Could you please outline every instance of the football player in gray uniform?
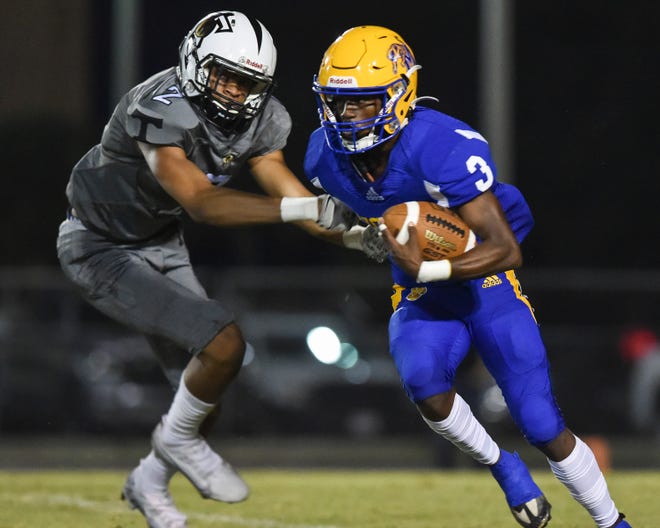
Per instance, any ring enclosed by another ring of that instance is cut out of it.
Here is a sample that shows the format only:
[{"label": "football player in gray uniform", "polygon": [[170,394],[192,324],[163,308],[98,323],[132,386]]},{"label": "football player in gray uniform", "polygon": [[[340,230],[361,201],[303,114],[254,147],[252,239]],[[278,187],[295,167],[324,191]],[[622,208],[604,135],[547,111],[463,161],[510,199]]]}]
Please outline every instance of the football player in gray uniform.
[{"label": "football player in gray uniform", "polygon": [[[108,316],[146,335],[175,391],[171,406],[152,433],[151,450],[128,476],[122,495],[132,508],[140,510],[151,528],[185,528],[186,516],[177,509],[168,490],[172,475],[180,470],[204,497],[231,503],[246,500],[250,489],[229,463],[211,449],[204,437],[218,410],[221,395],[240,370],[246,343],[230,309],[218,300],[209,299],[191,267],[188,251],[182,236],[182,215],[186,212],[193,221],[219,226],[294,222],[313,235],[363,252],[379,261],[387,255],[376,229],[354,225],[355,214],[328,195],[314,196],[287,167],[282,151],[291,129],[291,117],[272,93],[277,52],[270,34],[261,22],[236,11],[219,11],[202,18],[181,42],[178,65],[156,74],[124,94],[105,127],[99,144],[90,149],[74,167],[65,191],[71,208],[58,233],[57,250],[62,269],[89,303]],[[265,194],[248,193],[224,187],[246,165]]]}]

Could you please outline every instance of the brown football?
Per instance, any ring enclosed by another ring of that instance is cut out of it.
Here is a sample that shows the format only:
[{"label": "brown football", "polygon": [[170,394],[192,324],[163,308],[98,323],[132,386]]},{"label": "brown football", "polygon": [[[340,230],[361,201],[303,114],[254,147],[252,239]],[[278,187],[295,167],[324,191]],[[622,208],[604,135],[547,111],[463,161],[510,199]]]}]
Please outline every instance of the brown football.
[{"label": "brown football", "polygon": [[399,243],[404,244],[408,241],[408,230],[401,228],[412,223],[416,225],[419,244],[423,259],[430,261],[448,258],[461,254],[475,246],[475,235],[463,220],[455,213],[449,209],[432,202],[420,201],[409,201],[388,208],[383,215],[383,221]]}]

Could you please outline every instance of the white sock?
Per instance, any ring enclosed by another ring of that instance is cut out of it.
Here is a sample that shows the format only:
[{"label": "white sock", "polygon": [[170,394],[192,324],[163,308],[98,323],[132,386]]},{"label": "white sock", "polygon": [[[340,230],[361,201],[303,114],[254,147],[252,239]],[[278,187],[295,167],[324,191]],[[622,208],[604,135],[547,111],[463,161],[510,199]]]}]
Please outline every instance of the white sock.
[{"label": "white sock", "polygon": [[499,447],[473,415],[469,406],[460,395],[456,393],[452,408],[448,417],[440,422],[433,422],[422,416],[431,429],[455,445],[458,449],[467,454],[480,463],[491,465],[497,462],[500,454]]},{"label": "white sock", "polygon": [[198,399],[189,392],[182,376],[181,381],[169,410],[163,421],[163,440],[168,441],[175,442],[196,437],[199,433],[199,427],[209,413],[210,413],[217,404],[210,404]]},{"label": "white sock", "polygon": [[140,463],[142,474],[145,480],[145,487],[165,492],[168,488],[169,482],[177,470],[159,457],[155,455],[153,449]]},{"label": "white sock", "polygon": [[558,462],[547,459],[552,471],[560,482],[566,486],[573,498],[587,510],[599,528],[605,528],[613,525],[618,518],[619,513],[614,503],[610,497],[605,479],[591,450],[583,441],[576,437],[576,446],[570,455],[563,460]]}]

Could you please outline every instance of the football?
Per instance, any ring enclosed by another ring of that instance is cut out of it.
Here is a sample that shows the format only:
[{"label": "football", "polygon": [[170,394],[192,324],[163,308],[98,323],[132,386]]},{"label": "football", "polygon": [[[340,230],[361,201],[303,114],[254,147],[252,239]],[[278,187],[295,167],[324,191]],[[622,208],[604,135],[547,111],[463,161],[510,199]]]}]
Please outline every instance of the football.
[{"label": "football", "polygon": [[476,238],[472,231],[458,215],[449,209],[433,202],[419,201],[410,201],[395,205],[386,210],[383,216],[384,223],[400,244],[405,244],[408,239],[408,229],[403,227],[412,223],[416,225],[419,244],[423,260],[431,261],[449,258],[461,254],[475,246]]}]

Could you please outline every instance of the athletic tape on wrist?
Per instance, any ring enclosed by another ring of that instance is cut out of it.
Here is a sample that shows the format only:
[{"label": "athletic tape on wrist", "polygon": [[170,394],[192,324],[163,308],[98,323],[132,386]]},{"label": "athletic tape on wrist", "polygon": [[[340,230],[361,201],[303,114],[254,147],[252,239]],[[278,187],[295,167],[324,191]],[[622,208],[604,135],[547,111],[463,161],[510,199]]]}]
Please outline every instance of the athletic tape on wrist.
[{"label": "athletic tape on wrist", "polygon": [[451,277],[451,262],[446,259],[436,261],[423,261],[420,266],[417,278],[417,281],[422,283],[429,282],[447,280]]},{"label": "athletic tape on wrist", "polygon": [[283,197],[280,206],[281,217],[283,222],[289,222],[301,220],[309,220],[318,221],[319,216],[318,205],[318,197]]}]

